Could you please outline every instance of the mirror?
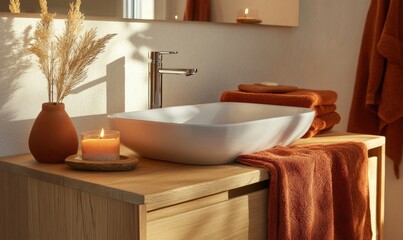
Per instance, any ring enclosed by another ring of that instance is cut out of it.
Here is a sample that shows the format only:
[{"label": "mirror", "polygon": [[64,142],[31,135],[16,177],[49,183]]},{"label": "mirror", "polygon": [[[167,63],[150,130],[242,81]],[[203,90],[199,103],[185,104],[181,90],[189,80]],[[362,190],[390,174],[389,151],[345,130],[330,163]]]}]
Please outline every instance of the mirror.
[{"label": "mirror", "polygon": [[[241,24],[245,23],[252,24],[287,26],[298,26],[299,22],[299,0],[192,0],[110,0],[82,0],[81,11],[87,16],[97,16],[151,20],[183,21],[185,11],[188,1],[197,4],[197,2],[209,2],[210,18],[209,22],[222,23],[234,23]],[[66,14],[68,9],[68,3],[72,0],[48,0],[48,4],[49,12],[55,12],[59,14]],[[31,13],[40,11],[38,1],[26,0],[21,0],[21,12],[27,12]],[[0,12],[8,12],[8,1],[2,1],[0,7]]]}]

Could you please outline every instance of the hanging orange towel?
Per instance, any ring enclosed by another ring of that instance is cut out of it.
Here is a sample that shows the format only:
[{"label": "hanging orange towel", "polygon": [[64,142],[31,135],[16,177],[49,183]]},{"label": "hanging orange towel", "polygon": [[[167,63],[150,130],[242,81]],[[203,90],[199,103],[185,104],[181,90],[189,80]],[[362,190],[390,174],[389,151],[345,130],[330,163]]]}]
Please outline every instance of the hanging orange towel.
[{"label": "hanging orange towel", "polygon": [[184,16],[183,20],[188,21],[210,21],[210,0],[187,0],[186,5]]},{"label": "hanging orange towel", "polygon": [[361,48],[358,64],[353,99],[350,111],[348,126],[348,131],[359,133],[380,134],[386,136],[386,155],[394,161],[394,168],[396,177],[399,178],[399,167],[402,157],[403,133],[403,18],[403,4],[401,0],[372,0],[368,13],[362,39]]},{"label": "hanging orange towel", "polygon": [[254,93],[238,91],[224,91],[221,95],[220,101],[225,102],[246,102],[266,104],[280,105],[289,106],[304,107],[314,109],[314,107],[322,105],[331,105],[336,103],[337,97],[337,93],[333,91],[329,90],[321,90],[301,89],[295,91],[284,93],[279,94],[273,93]]},{"label": "hanging orange towel", "polygon": [[283,240],[294,239],[310,239],[314,240],[331,239],[345,239],[354,240],[371,239],[372,235],[369,204],[367,147],[363,144],[352,142],[334,144],[297,147],[283,147],[279,146],[263,151],[252,154],[242,155],[237,159],[241,163],[256,167],[262,167],[267,169],[270,175],[270,180],[268,200],[268,227],[269,239]]}]

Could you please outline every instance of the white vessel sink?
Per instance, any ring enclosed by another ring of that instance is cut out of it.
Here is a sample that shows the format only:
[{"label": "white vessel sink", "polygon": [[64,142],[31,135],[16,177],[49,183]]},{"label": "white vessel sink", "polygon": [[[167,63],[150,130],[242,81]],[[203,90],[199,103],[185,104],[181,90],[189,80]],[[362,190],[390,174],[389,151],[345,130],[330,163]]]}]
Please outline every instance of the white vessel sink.
[{"label": "white vessel sink", "polygon": [[278,145],[286,146],[298,139],[309,129],[314,117],[314,111],[306,108],[259,104],[227,102],[218,102],[205,104],[178,106],[131,112],[118,113],[108,116],[111,128],[121,132],[121,143],[144,157],[181,163],[207,165],[232,163],[239,154],[251,153]]}]

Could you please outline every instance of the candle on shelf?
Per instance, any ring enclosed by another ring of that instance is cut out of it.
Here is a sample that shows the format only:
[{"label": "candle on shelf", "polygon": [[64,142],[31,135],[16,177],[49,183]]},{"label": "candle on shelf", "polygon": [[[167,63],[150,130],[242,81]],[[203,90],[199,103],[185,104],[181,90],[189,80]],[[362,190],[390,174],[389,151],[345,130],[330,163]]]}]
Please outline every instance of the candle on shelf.
[{"label": "candle on shelf", "polygon": [[256,9],[252,9],[247,8],[239,10],[238,11],[238,16],[236,19],[236,20],[238,23],[242,23],[257,24],[262,22],[262,20],[258,18],[258,12]]},{"label": "candle on shelf", "polygon": [[247,9],[246,7],[244,12],[245,14],[246,19],[247,18],[249,11],[248,7]]},{"label": "candle on shelf", "polygon": [[120,132],[111,130],[106,130],[102,129],[101,131],[90,131],[81,133],[82,155],[82,159],[86,160],[109,161],[120,160]]}]

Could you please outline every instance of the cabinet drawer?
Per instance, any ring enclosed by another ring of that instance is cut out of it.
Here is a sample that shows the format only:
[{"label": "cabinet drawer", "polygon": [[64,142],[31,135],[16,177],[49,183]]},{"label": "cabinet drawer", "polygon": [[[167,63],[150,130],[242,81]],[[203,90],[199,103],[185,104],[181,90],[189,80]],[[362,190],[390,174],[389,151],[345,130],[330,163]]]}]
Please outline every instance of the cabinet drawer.
[{"label": "cabinet drawer", "polygon": [[[267,239],[267,201],[268,189],[263,189],[258,191],[222,201],[214,204],[189,211],[168,216],[162,213],[160,218],[154,217],[150,218],[147,223],[147,239],[217,239],[221,240],[226,239]],[[158,211],[167,211],[168,209],[158,210],[152,214],[158,215]],[[173,207],[178,208],[178,206]]]}]

